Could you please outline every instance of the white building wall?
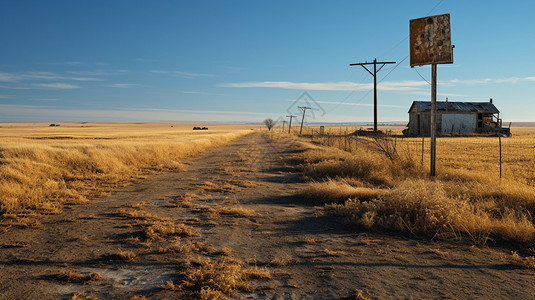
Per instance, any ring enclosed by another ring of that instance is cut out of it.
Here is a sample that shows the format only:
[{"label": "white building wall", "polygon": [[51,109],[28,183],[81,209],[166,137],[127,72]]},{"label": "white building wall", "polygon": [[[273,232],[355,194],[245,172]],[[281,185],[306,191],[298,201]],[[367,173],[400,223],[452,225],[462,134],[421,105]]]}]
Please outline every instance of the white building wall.
[{"label": "white building wall", "polygon": [[477,114],[464,114],[446,113],[442,113],[441,133],[471,133],[476,131],[477,121]]}]

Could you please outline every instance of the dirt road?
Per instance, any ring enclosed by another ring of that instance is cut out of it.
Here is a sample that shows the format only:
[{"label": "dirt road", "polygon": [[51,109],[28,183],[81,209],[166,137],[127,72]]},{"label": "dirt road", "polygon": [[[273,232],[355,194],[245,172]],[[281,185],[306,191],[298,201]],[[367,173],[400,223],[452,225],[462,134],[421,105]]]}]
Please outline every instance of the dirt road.
[{"label": "dirt road", "polygon": [[296,168],[283,159],[296,153],[290,142],[274,142],[260,133],[252,133],[227,145],[186,161],[186,171],[154,175],[134,183],[104,199],[96,199],[85,205],[67,207],[63,214],[50,216],[42,220],[42,226],[35,228],[13,229],[0,235],[0,299],[51,299],[90,296],[101,298],[127,298],[143,296],[150,298],[183,298],[185,293],[161,288],[167,280],[178,284],[185,277],[180,262],[186,255],[214,257],[230,253],[250,267],[264,268],[270,272],[270,279],[260,278],[252,280],[248,291],[240,291],[231,298],[304,299],[326,299],[355,298],[356,294],[378,298],[501,298],[530,299],[535,297],[535,271],[515,267],[502,260],[500,251],[411,238],[395,234],[370,233],[347,227],[337,219],[316,216],[317,209],[297,196],[305,184]]}]

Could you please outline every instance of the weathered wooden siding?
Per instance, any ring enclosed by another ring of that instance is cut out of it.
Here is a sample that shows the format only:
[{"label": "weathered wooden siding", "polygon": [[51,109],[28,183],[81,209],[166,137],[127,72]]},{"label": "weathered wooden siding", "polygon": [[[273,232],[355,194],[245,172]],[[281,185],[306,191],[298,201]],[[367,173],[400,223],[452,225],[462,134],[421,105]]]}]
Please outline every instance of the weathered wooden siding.
[{"label": "weathered wooden siding", "polygon": [[442,116],[440,133],[459,133],[463,134],[476,132],[477,122],[477,114],[473,113],[469,114],[465,113],[442,113],[441,116]]}]

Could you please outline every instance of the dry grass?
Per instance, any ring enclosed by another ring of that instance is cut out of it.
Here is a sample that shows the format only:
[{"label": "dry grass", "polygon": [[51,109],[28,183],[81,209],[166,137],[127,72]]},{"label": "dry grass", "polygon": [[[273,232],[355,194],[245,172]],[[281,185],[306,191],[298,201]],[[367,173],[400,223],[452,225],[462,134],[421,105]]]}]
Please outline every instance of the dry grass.
[{"label": "dry grass", "polygon": [[162,288],[171,290],[188,292],[198,296],[213,297],[213,295],[221,296],[225,295],[225,297],[234,295],[239,291],[251,291],[250,282],[251,279],[270,279],[271,275],[267,269],[255,267],[249,267],[242,261],[231,256],[223,256],[222,258],[216,259],[198,257],[185,262],[185,270],[183,274],[183,280],[177,284],[169,281],[164,284]]},{"label": "dry grass", "polygon": [[57,277],[59,280],[71,283],[77,283],[81,284],[91,282],[104,280],[108,280],[99,273],[97,272],[85,275],[81,274],[79,270],[71,269],[67,270],[65,270],[60,273]]},{"label": "dry grass", "polygon": [[282,256],[273,258],[268,265],[276,267],[286,266],[295,263],[296,260],[287,254]]},{"label": "dry grass", "polygon": [[347,252],[343,251],[339,251],[327,249],[323,249],[321,253],[327,256],[332,256],[336,257],[343,256],[347,255]]},{"label": "dry grass", "polygon": [[[400,231],[444,239],[467,239],[479,245],[500,241],[515,242],[531,245],[535,243],[535,189],[528,183],[533,173],[519,172],[514,178],[498,181],[495,175],[490,175],[484,170],[496,161],[481,156],[481,149],[486,149],[493,138],[447,138],[438,144],[449,154],[439,153],[444,159],[437,162],[439,175],[433,181],[429,180],[426,173],[411,155],[410,148],[403,146],[404,141],[399,140],[389,146],[398,144],[398,149],[383,148],[379,152],[375,143],[360,141],[358,155],[340,149],[309,144],[301,148],[303,152],[294,156],[292,160],[299,163],[302,169],[311,182],[303,194],[308,200],[327,204],[323,212],[343,217],[348,222],[372,230]],[[516,155],[533,167],[533,157],[526,161],[528,151],[533,155],[535,129],[530,133],[508,141],[520,144],[518,152],[510,152],[509,157]],[[386,155],[387,150],[396,154]],[[478,156],[473,156],[478,148]],[[458,162],[463,161],[463,168]]]},{"label": "dry grass", "polygon": [[[251,218],[259,215],[255,211],[251,209],[247,209],[241,206],[208,206],[204,205],[202,206],[200,205],[195,207],[192,211],[198,213],[202,214],[203,218],[207,220],[214,221],[220,219],[222,215],[225,216],[237,218]],[[216,222],[212,224],[217,224]]]},{"label": "dry grass", "polygon": [[237,137],[252,131],[237,127],[231,128],[227,126],[222,128],[205,132],[191,131],[190,126],[180,128],[160,123],[134,124],[89,124],[72,123],[57,127],[49,127],[45,124],[8,124],[0,128],[0,212],[2,216],[8,213],[22,215],[31,212],[38,214],[58,213],[64,203],[85,203],[89,197],[105,196],[107,192],[132,180],[148,174],[165,170],[184,168],[179,162],[185,158],[224,144]]},{"label": "dry grass", "polygon": [[232,250],[228,248],[223,248],[217,251],[212,245],[201,242],[195,242],[187,240],[183,242],[176,241],[168,247],[164,248],[160,248],[158,252],[163,253],[175,252],[187,257],[195,253],[199,254],[212,255],[222,255],[227,256],[231,254]]},{"label": "dry grass", "polygon": [[510,264],[520,267],[535,270],[535,257],[531,256],[527,257],[522,257],[515,252],[512,252],[511,255],[508,260]]},{"label": "dry grass", "polygon": [[151,213],[141,209],[129,208],[122,208],[119,210],[119,214],[124,217],[128,218],[144,220],[148,220],[159,219]]},{"label": "dry grass", "polygon": [[383,189],[363,186],[359,181],[355,186],[355,182],[347,179],[329,179],[322,182],[311,182],[308,187],[303,191],[303,195],[307,198],[314,201],[318,204],[331,203],[335,202],[338,203],[343,203],[350,198],[357,198],[363,200],[370,200],[381,196],[388,192]]},{"label": "dry grass", "polygon": [[178,223],[174,220],[163,219],[161,220],[151,221],[140,223],[142,225],[145,235],[151,240],[162,239],[166,239],[171,236],[177,236],[190,237],[199,235],[199,231],[193,227],[186,225],[182,223]]},{"label": "dry grass", "polygon": [[384,196],[368,201],[361,201],[357,199],[348,200],[343,204],[333,204],[327,206],[327,213],[331,213],[345,217],[347,222],[373,230],[395,230],[409,232],[415,234],[426,234],[445,239],[458,239],[466,237],[479,244],[485,244],[489,238],[497,238],[508,241],[531,242],[535,241],[535,227],[527,211],[509,209],[499,210],[493,202],[475,202],[467,197],[449,196],[444,183],[422,180],[414,181],[408,180],[401,183]]},{"label": "dry grass", "polygon": [[250,209],[243,208],[242,206],[237,206],[229,207],[224,206],[220,207],[214,208],[218,213],[234,217],[240,217],[249,218],[257,216],[257,214],[254,210]]},{"label": "dry grass", "polygon": [[193,206],[193,201],[198,199],[201,197],[200,196],[194,193],[193,193],[188,192],[183,195],[181,195],[177,197],[175,197],[175,199],[178,203],[178,206],[186,208],[189,208]]},{"label": "dry grass", "polygon": [[137,256],[136,255],[133,251],[129,251],[119,250],[117,252],[111,255],[108,256],[113,259],[127,262],[131,262],[135,260]]},{"label": "dry grass", "polygon": [[91,293],[88,295],[83,292],[75,292],[71,298],[71,300],[98,300],[98,297],[95,296]]}]

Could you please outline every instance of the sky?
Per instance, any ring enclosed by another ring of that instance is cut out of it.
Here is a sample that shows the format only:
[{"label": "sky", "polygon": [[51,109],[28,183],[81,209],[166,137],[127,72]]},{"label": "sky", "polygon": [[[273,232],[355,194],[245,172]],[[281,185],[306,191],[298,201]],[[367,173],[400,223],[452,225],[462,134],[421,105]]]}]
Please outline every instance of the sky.
[{"label": "sky", "polygon": [[396,1],[235,0],[221,1],[121,1],[59,1],[0,0],[0,122],[133,121],[185,121],[262,122],[266,117],[281,121],[287,114],[301,114],[297,106],[310,106],[305,122],[368,122],[373,120],[373,77],[360,66],[349,67],[350,62],[395,61],[378,71],[378,122],[407,121],[411,101],[430,101],[430,66],[410,68],[409,63],[409,20],[432,15],[450,13],[454,63],[438,65],[438,100],[484,102],[492,98],[505,122],[535,121],[535,17],[535,0],[498,1],[418,0]]}]

